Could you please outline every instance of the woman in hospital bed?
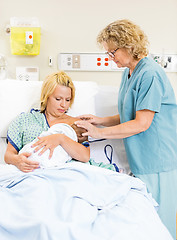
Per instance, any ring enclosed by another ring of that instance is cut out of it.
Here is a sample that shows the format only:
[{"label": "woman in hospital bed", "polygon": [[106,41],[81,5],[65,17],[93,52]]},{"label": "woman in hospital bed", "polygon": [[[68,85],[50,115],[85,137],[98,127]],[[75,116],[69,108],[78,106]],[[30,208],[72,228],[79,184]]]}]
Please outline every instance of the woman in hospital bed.
[{"label": "woman in hospital bed", "polygon": [[[72,104],[74,100],[75,94],[75,88],[71,79],[66,73],[62,72],[58,72],[48,76],[44,82],[42,87],[41,96],[41,107],[40,111],[32,109],[29,113],[22,113],[10,124],[7,135],[8,143],[7,149],[4,157],[6,163],[15,165],[19,169],[24,172],[30,172],[39,167],[39,162],[31,160],[28,158],[32,153],[26,152],[18,154],[21,149],[27,144],[34,140],[37,137],[44,131],[46,131],[52,126],[58,123],[63,123],[68,125],[72,125],[76,119],[66,114],[67,111]],[[90,150],[88,142],[79,143],[66,135],[67,134],[55,133],[57,134],[52,134],[41,137],[33,144],[34,152],[40,151],[39,156],[46,152],[44,151],[50,150],[48,157],[51,158],[53,154],[55,148],[59,145],[67,152],[70,157],[76,160],[83,162],[88,162],[90,158]]]},{"label": "woman in hospital bed", "polygon": [[7,135],[8,140],[8,144],[4,159],[6,163],[15,165],[19,169],[24,172],[30,172],[40,167],[45,168],[59,167],[72,159],[84,162],[88,162],[88,164],[116,171],[115,165],[111,164],[96,163],[93,159],[90,159],[90,149],[88,139],[88,137],[83,137],[82,134],[86,130],[78,127],[73,123],[79,119],[70,116],[66,114],[67,110],[73,103],[75,95],[75,88],[71,79],[63,72],[59,72],[48,76],[43,84],[41,94],[41,111],[32,109],[29,113],[22,113],[13,121],[9,127]]}]

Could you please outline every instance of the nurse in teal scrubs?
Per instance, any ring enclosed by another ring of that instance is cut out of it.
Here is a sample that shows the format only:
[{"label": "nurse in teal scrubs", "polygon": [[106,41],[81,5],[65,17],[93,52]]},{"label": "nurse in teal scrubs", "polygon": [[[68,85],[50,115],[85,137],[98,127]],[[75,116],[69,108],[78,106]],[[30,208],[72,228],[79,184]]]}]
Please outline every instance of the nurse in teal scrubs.
[{"label": "nurse in teal scrubs", "polygon": [[[176,223],[177,195],[177,106],[174,92],[170,83],[163,69],[155,61],[148,57],[148,39],[140,27],[128,20],[123,19],[112,23],[100,32],[97,39],[98,43],[102,45],[107,52],[109,59],[114,61],[118,67],[125,67],[119,91],[118,106],[119,115],[104,117],[98,117],[91,115],[86,115],[80,116],[84,121],[77,122],[78,126],[83,127],[88,131],[82,135],[88,135],[96,138],[119,139],[123,137],[127,156],[132,173],[146,183],[147,187],[159,205],[158,213],[161,219],[176,240]],[[105,128],[98,128],[94,125],[101,125]]]}]

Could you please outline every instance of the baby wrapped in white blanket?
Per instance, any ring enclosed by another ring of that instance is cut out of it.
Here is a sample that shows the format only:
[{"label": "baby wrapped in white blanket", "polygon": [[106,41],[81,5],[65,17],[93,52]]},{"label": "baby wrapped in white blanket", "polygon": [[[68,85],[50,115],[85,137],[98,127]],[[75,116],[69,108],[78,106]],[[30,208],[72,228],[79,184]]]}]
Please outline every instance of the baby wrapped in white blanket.
[{"label": "baby wrapped in white blanket", "polygon": [[[51,158],[49,160],[49,156],[50,150],[48,149],[41,155],[39,155],[39,153],[40,149],[38,152],[34,152],[34,148],[30,147],[37,141],[38,141],[38,138],[37,138],[32,141],[32,142],[27,144],[21,149],[19,153],[28,152],[33,154],[27,158],[30,160],[38,161],[40,163],[40,167],[43,168],[48,168],[57,167],[61,166],[68,161],[72,159],[71,158],[70,156],[60,145],[55,148],[53,154]],[[75,131],[70,125],[62,123],[58,123],[60,124],[56,124],[49,128],[48,131],[45,131],[40,134],[40,137],[49,136],[47,135],[56,134],[64,134],[73,140],[77,142],[78,140],[77,135]]]}]

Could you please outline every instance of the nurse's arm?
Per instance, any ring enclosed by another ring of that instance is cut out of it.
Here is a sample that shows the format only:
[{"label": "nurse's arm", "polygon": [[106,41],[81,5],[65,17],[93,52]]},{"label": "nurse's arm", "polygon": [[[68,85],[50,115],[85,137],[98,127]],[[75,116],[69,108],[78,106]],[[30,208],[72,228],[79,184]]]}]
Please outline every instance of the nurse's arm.
[{"label": "nurse's arm", "polygon": [[108,127],[110,126],[114,126],[120,124],[120,118],[119,113],[118,115],[103,117],[101,118],[102,120],[100,125]]},{"label": "nurse's arm", "polygon": [[141,110],[136,112],[136,116],[134,120],[128,121],[124,123],[112,127],[108,127],[99,129],[101,137],[103,138],[110,139],[115,139],[126,138],[142,132],[146,131],[150,126],[153,120],[155,112],[153,111],[148,110],[144,109],[146,110]]},{"label": "nurse's arm", "polygon": [[87,122],[92,124],[95,125],[100,125],[109,127],[110,126],[114,126],[120,124],[120,118],[119,114],[112,116],[100,117],[90,114],[83,114],[85,115],[81,115],[77,117],[81,119],[82,120],[87,121]]}]

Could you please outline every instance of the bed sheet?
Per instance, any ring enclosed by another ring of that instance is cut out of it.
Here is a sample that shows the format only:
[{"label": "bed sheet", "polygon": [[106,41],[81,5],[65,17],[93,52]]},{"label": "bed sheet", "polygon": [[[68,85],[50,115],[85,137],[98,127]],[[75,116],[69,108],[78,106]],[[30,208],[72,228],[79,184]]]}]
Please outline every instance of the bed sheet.
[{"label": "bed sheet", "polygon": [[66,163],[63,167],[52,169],[38,169],[30,173],[24,173],[20,171],[14,166],[3,165],[4,170],[0,171],[0,210],[1,214],[0,223],[0,239],[5,240],[56,240],[60,239],[69,240],[118,240],[150,240],[173,240],[158,216],[155,208],[156,204],[146,190],[144,183],[140,180],[133,177],[97,167],[78,162]]},{"label": "bed sheet", "polygon": [[6,149],[7,145],[6,138],[1,138],[0,136],[0,164],[4,164],[5,163],[4,160],[4,156]]}]

